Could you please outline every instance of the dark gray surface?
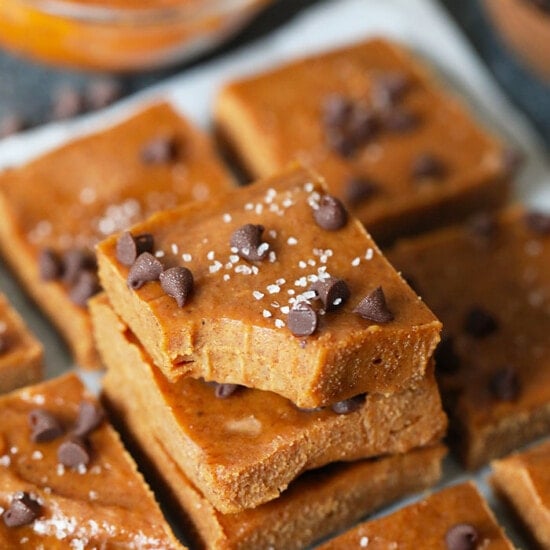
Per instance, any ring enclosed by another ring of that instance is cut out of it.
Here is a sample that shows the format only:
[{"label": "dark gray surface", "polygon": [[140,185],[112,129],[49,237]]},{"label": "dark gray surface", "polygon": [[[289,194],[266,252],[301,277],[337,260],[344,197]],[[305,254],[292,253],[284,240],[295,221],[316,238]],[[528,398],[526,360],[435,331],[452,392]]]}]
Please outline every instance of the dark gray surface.
[{"label": "dark gray surface", "polygon": [[472,44],[493,75],[515,105],[527,114],[544,140],[546,144],[550,149],[550,83],[545,83],[523,66],[506,47],[501,39],[491,26],[481,4],[481,0],[441,0],[470,40]]}]

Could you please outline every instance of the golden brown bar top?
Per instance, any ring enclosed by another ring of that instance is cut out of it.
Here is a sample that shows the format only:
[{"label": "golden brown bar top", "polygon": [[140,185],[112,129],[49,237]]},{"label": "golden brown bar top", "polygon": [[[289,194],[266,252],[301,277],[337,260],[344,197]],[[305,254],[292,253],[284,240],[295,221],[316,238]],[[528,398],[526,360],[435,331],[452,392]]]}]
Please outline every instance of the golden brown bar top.
[{"label": "golden brown bar top", "polygon": [[[94,398],[86,392],[76,374],[68,374],[59,378],[9,394],[0,398],[0,534],[1,548],[58,549],[104,547],[116,547],[152,549],[183,549],[172,534],[151,493],[113,428],[104,420],[95,425],[88,423],[86,434],[80,410],[82,402],[97,408]],[[68,460],[60,454],[62,446],[76,438],[75,430],[80,430],[82,445],[90,460],[86,463],[74,454]]]},{"label": "golden brown bar top", "polygon": [[478,216],[464,226],[444,230],[399,244],[387,254],[393,264],[407,277],[418,292],[444,323],[443,340],[436,354],[436,369],[444,403],[450,415],[452,436],[451,442],[468,467],[475,468],[495,457],[504,455],[522,444],[548,433],[550,429],[550,346],[548,336],[550,329],[550,246],[549,219],[546,215],[528,212],[519,207],[510,209],[497,216]]},{"label": "golden brown bar top", "polygon": [[[152,234],[157,264],[166,270],[174,266],[190,268],[194,281],[194,290],[182,308],[153,280],[134,290],[128,287],[128,278],[140,261],[129,268],[117,260],[117,235],[105,240],[97,248],[101,282],[115,310],[129,326],[154,361],[171,380],[188,375],[224,383],[235,383],[279,393],[304,408],[326,405],[365,392],[392,392],[409,385],[415,377],[422,377],[439,337],[440,323],[388,263],[359,222],[349,217],[338,229],[329,230],[318,224],[314,217],[333,210],[320,178],[300,167],[292,167],[278,175],[203,204],[192,204],[156,215],[131,229],[133,235]],[[244,260],[230,240],[247,224],[263,227],[263,236],[255,246],[266,252],[263,261]],[[313,296],[310,285],[342,279],[350,292],[348,301],[343,297],[324,308]],[[360,311],[365,299],[374,301],[373,296],[381,286],[390,318],[368,320]],[[313,318],[317,326],[310,336],[295,336],[290,316],[305,305],[308,323]]]},{"label": "golden brown bar top", "polygon": [[269,176],[294,159],[318,170],[326,179],[330,192],[343,199],[381,245],[401,236],[462,219],[470,213],[503,204],[507,196],[507,185],[512,175],[513,158],[501,143],[478,124],[459,101],[446,91],[429,69],[404,47],[380,37],[311,56],[229,84],[220,92],[216,105],[216,121],[223,140],[254,178]]},{"label": "golden brown bar top", "polygon": [[450,550],[482,548],[486,550],[514,550],[512,545],[496,522],[486,503],[473,484],[469,482],[445,489],[387,516],[361,524],[348,532],[319,547],[319,550],[359,550],[365,548],[369,550],[387,550],[393,548],[401,550],[415,550],[419,548],[426,550]]},{"label": "golden brown bar top", "polygon": [[85,307],[86,298],[98,289],[93,258],[89,256],[95,243],[107,236],[145,218],[155,211],[195,199],[204,199],[232,186],[232,180],[215,154],[210,140],[165,102],[146,106],[115,125],[77,139],[22,166],[5,170],[0,175],[0,251],[35,300],[57,326],[68,343],[78,364],[85,367],[98,367],[98,361],[92,343],[90,323]]}]

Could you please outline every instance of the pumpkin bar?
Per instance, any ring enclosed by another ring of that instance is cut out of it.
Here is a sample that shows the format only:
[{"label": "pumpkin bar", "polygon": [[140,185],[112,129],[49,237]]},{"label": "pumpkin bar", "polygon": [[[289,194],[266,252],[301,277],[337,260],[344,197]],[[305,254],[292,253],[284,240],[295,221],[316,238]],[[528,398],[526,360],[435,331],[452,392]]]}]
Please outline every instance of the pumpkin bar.
[{"label": "pumpkin bar", "polygon": [[104,419],[101,409],[93,397],[87,394],[77,376],[71,374],[0,397],[1,423],[0,430],[0,544],[2,548],[103,548],[184,549],[173,536],[150,491],[120,441],[118,435]]},{"label": "pumpkin bar", "polygon": [[550,548],[550,471],[548,467],[550,463],[550,441],[546,441],[528,450],[492,462],[493,476],[492,480],[498,491],[512,506],[519,517],[542,548]]},{"label": "pumpkin bar", "polygon": [[382,39],[374,39],[329,52],[315,55],[227,85],[222,89],[215,106],[216,123],[223,142],[252,177],[262,177],[272,174],[294,159],[317,169],[326,179],[329,191],[345,202],[355,216],[361,220],[380,245],[399,236],[462,219],[471,212],[498,206],[506,201],[508,184],[517,160],[516,155],[478,125],[460,102],[445,91],[429,69],[411,55],[406,49]]},{"label": "pumpkin bar", "polygon": [[482,548],[488,550],[514,549],[512,545],[496,522],[489,508],[473,483],[467,482],[443,490],[385,517],[361,524],[348,532],[319,547],[318,550],[360,549],[379,550],[394,548],[401,550],[412,550],[420,547],[426,550],[436,549],[461,550]]},{"label": "pumpkin bar", "polygon": [[5,393],[22,386],[37,382],[42,378],[43,350],[42,346],[30,332],[19,315],[11,305],[4,295],[0,293],[0,393]]},{"label": "pumpkin bar", "polygon": [[84,367],[98,367],[98,359],[93,346],[90,323],[85,306],[87,299],[99,289],[93,247],[95,243],[112,233],[121,230],[156,211],[193,199],[203,199],[231,186],[232,181],[216,156],[208,138],[188,123],[165,102],[149,106],[116,125],[74,141],[18,168],[9,169],[0,174],[0,250],[34,299],[58,327],[68,343],[78,364]]},{"label": "pumpkin bar", "polygon": [[115,314],[102,294],[89,301],[98,349],[112,377],[125,383],[107,384],[109,397],[119,411],[126,411],[133,401],[146,403],[152,429],[161,438],[172,459],[215,508],[225,513],[232,513],[251,508],[278,497],[291,481],[303,472],[332,462],[406,452],[416,447],[434,444],[442,438],[446,427],[446,419],[442,411],[436,383],[432,373],[409,389],[387,396],[373,394],[337,403],[331,407],[315,410],[299,410],[292,402],[274,393],[226,385],[213,385],[188,377],[174,383],[169,382],[151,361],[129,329]]},{"label": "pumpkin bar", "polygon": [[117,423],[148,464],[147,470],[162,488],[174,511],[194,527],[187,532],[195,537],[198,546],[215,550],[254,550],[270,548],[274,550],[299,550],[333,532],[350,526],[367,514],[400,498],[433,485],[441,476],[441,462],[446,449],[440,445],[375,459],[333,464],[303,474],[288,487],[278,498],[255,508],[229,514],[219,512],[188,477],[175,460],[167,446],[168,441],[151,421],[152,415],[142,413],[149,408],[149,400],[138,395],[129,400],[122,389],[128,382],[125,374],[116,368],[109,368],[104,379],[104,398]]},{"label": "pumpkin bar", "polygon": [[[294,166],[274,177],[200,204],[190,204],[152,216],[148,221],[132,226],[130,234],[114,235],[97,246],[100,280],[114,309],[125,321],[155,362],[171,381],[187,376],[273,391],[304,407],[324,406],[366,392],[391,392],[409,385],[413,378],[422,376],[439,338],[440,324],[383,257],[360,223],[348,216],[340,201],[325,192],[322,180],[304,168]],[[153,242],[152,251],[138,254],[140,238]]]},{"label": "pumpkin bar", "polygon": [[464,225],[403,242],[387,255],[444,323],[444,335],[435,355],[437,376],[451,423],[451,442],[468,468],[476,468],[491,459],[505,454],[527,442],[550,432],[550,343],[548,339],[550,328],[550,217],[515,206],[497,215],[478,215]]}]

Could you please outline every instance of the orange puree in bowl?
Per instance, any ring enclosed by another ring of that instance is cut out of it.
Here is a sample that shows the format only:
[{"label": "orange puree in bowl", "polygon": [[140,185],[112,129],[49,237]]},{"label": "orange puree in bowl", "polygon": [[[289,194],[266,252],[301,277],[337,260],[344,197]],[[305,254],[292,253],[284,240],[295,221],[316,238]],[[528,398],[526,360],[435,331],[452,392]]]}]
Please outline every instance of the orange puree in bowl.
[{"label": "orange puree in bowl", "polygon": [[0,44],[19,54],[56,64],[75,66],[88,69],[107,70],[135,70],[151,68],[169,64],[193,55],[221,40],[245,22],[252,14],[270,0],[243,0],[239,2],[184,0],[58,0],[1,0],[0,5]]}]

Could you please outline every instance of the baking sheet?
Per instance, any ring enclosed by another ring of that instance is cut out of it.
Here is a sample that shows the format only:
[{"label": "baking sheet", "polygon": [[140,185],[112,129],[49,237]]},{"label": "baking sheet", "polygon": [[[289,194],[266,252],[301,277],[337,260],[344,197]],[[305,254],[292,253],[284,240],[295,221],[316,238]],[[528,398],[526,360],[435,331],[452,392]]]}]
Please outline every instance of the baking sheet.
[{"label": "baking sheet", "polygon": [[[115,123],[150,99],[162,97],[170,101],[187,116],[203,127],[209,128],[212,102],[221,85],[235,77],[253,73],[302,55],[377,35],[386,36],[407,44],[436,65],[448,85],[464,98],[482,121],[509,142],[517,145],[527,156],[527,165],[515,189],[515,196],[524,202],[550,209],[550,174],[541,143],[524,118],[514,110],[492,80],[467,43],[439,5],[433,0],[332,0],[313,7],[278,31],[228,56],[186,72],[101,112],[81,117],[73,121],[53,124],[7,139],[0,143],[0,168],[21,163],[75,137]],[[16,282],[0,261],[0,286],[23,316],[32,330],[45,345],[47,378],[75,367],[59,335],[21,291]],[[472,475],[464,472],[451,458],[445,461],[445,474],[440,486],[474,478],[509,535],[519,548],[530,548],[514,528],[505,510],[494,497],[487,482],[488,467]],[[101,374],[79,371],[89,387],[98,391]],[[382,513],[415,499],[417,495],[386,509]]]}]

